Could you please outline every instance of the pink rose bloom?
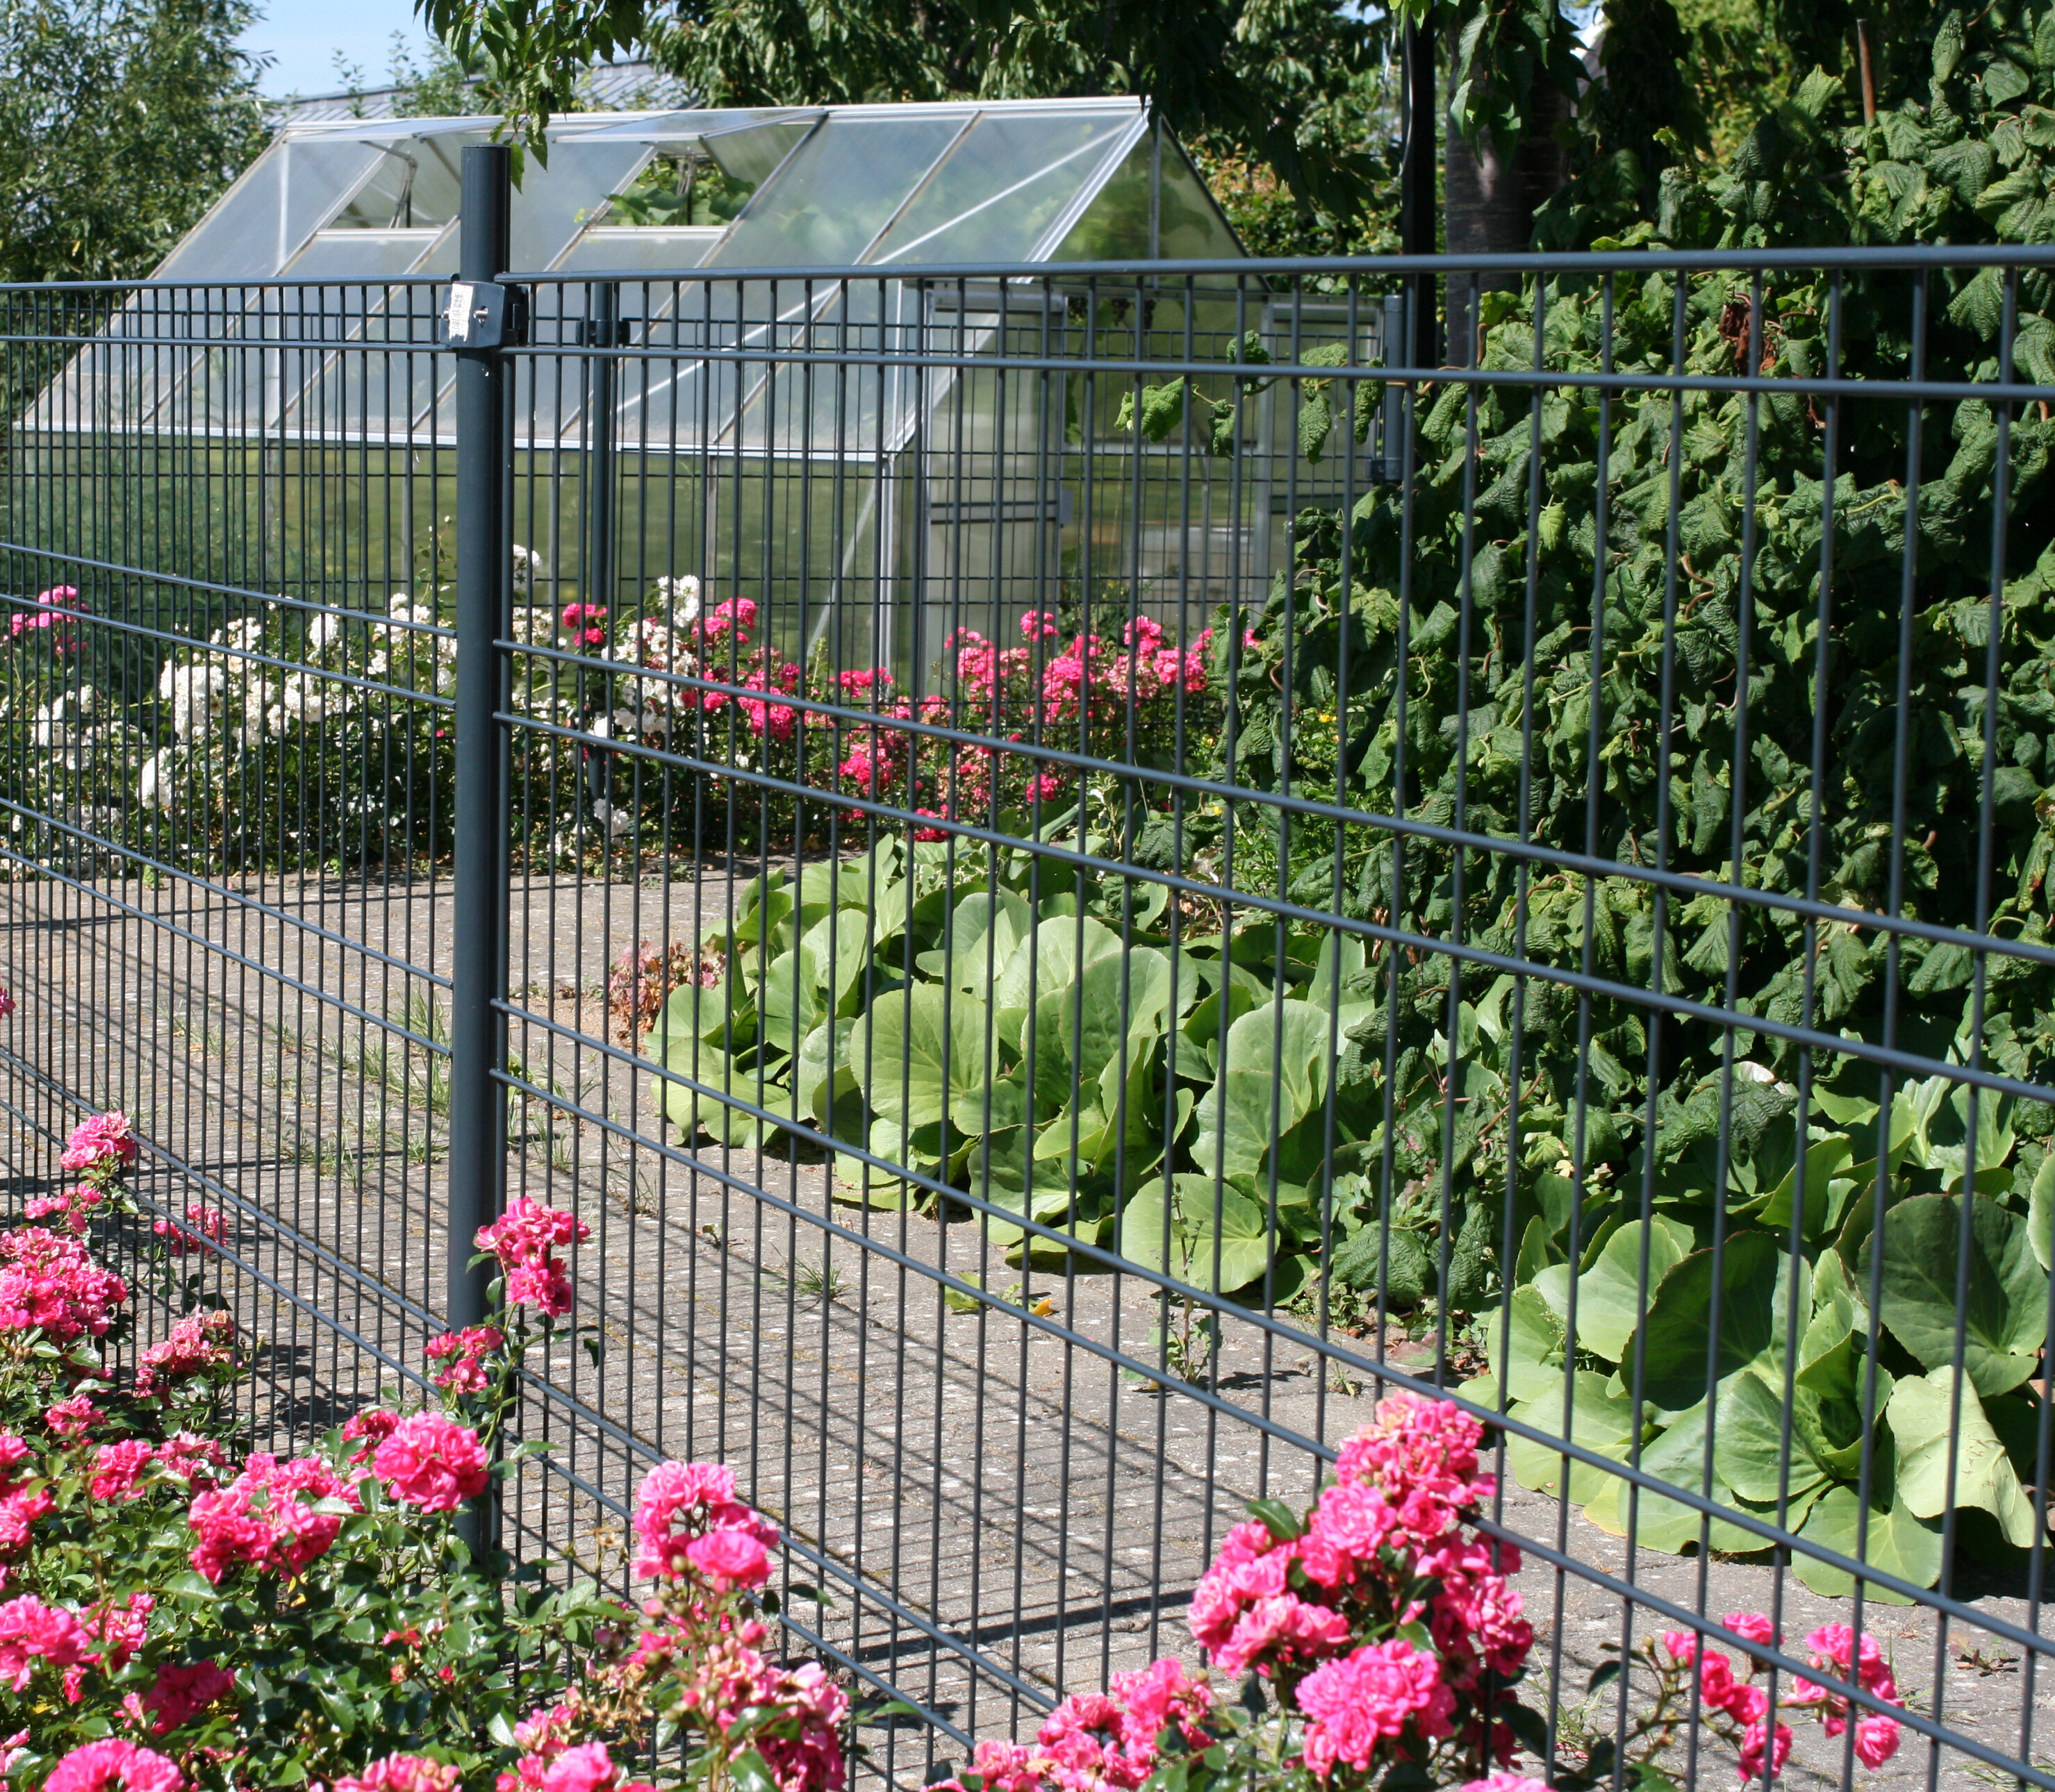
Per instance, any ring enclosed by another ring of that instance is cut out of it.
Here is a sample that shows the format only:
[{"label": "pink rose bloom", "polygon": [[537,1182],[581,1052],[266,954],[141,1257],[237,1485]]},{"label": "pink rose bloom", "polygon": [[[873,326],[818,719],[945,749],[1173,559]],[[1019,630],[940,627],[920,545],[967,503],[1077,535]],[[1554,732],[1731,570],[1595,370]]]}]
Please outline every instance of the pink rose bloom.
[{"label": "pink rose bloom", "polygon": [[166,1664],[159,1668],[154,1687],[140,1698],[141,1706],[155,1715],[152,1733],[160,1735],[176,1728],[234,1690],[235,1678],[211,1660],[190,1665]]},{"label": "pink rose bloom", "polygon": [[985,1792],[1038,1792],[1043,1783],[1044,1763],[1028,1747],[991,1739],[976,1744],[971,1762],[972,1770],[980,1776]]},{"label": "pink rose bloom", "polygon": [[[1759,1720],[1749,1724],[1745,1731],[1738,1760],[1744,1782],[1763,1779],[1765,1741],[1764,1721]],[[1773,1778],[1781,1774],[1791,1751],[1793,1733],[1789,1726],[1780,1723],[1775,1725],[1773,1739],[1769,1744],[1769,1776]]]},{"label": "pink rose bloom", "polygon": [[89,1743],[69,1753],[53,1769],[45,1782],[43,1792],[178,1792],[184,1780],[176,1765],[162,1755],[124,1740],[109,1739]]},{"label": "pink rose bloom", "polygon": [[186,1209],[187,1227],[183,1227],[166,1219],[154,1223],[152,1232],[164,1243],[168,1254],[177,1258],[190,1254],[211,1254],[226,1235],[227,1221],[224,1213],[194,1203]]},{"label": "pink rose bloom", "polygon": [[145,1440],[131,1439],[100,1447],[96,1458],[94,1475],[88,1490],[93,1499],[105,1501],[128,1500],[137,1497],[142,1490],[138,1483],[142,1472],[156,1461],[156,1448]]},{"label": "pink rose bloom", "polygon": [[187,1523],[199,1538],[190,1556],[195,1569],[216,1585],[229,1568],[239,1562],[297,1574],[332,1545],[344,1519],[341,1512],[315,1509],[320,1504],[340,1505],[353,1511],[361,1508],[353,1487],[316,1458],[301,1458],[282,1463],[267,1453],[251,1456],[241,1475],[223,1489],[199,1493],[189,1506]]},{"label": "pink rose bloom", "polygon": [[719,1593],[736,1588],[762,1585],[770,1575],[770,1558],[763,1544],[747,1530],[724,1528],[692,1539],[684,1548],[687,1558]]},{"label": "pink rose bloom", "polygon": [[606,1792],[616,1784],[617,1771],[604,1743],[593,1743],[565,1748],[546,1770],[542,1782],[545,1792]]},{"label": "pink rose bloom", "polygon": [[506,1297],[510,1304],[532,1307],[547,1318],[562,1317],[570,1311],[573,1290],[560,1261],[550,1257],[534,1262],[525,1262],[508,1271],[506,1280]]},{"label": "pink rose bloom", "polygon": [[182,1431],[158,1448],[158,1459],[167,1473],[185,1481],[197,1491],[203,1491],[215,1485],[216,1477],[210,1471],[226,1466],[220,1444],[215,1440]]},{"label": "pink rose bloom", "polygon": [[[1880,1699],[1898,1702],[1895,1679],[1875,1638],[1865,1632],[1858,1640],[1850,1626],[1836,1623],[1816,1629],[1805,1639],[1812,1666],[1835,1670],[1844,1679],[1854,1677],[1864,1691]],[[1836,1735],[1845,1727],[1849,1707],[1846,1697],[1802,1676],[1795,1676],[1788,1699],[1794,1704],[1817,1704],[1822,1707],[1821,1722],[1828,1735]],[[1855,1657],[1852,1675],[1850,1656]]]},{"label": "pink rose bloom", "polygon": [[546,1254],[554,1249],[585,1242],[590,1238],[590,1227],[570,1211],[551,1208],[527,1196],[511,1200],[499,1219],[477,1232],[477,1248],[495,1253],[505,1269]]},{"label": "pink rose bloom", "polygon": [[1279,1660],[1303,1664],[1347,1648],[1352,1632],[1343,1613],[1304,1601],[1288,1592],[1256,1601],[1240,1617],[1227,1640],[1212,1652],[1213,1662],[1224,1672],[1234,1676]]},{"label": "pink rose bloom", "polygon": [[462,1778],[459,1768],[419,1756],[395,1753],[372,1763],[360,1777],[339,1778],[335,1783],[334,1792],[456,1792]]},{"label": "pink rose bloom", "polygon": [[112,1323],[112,1309],[126,1301],[128,1290],[120,1278],[99,1267],[78,1239],[35,1227],[0,1234],[0,1330],[40,1329],[53,1341],[65,1344],[85,1335],[102,1337]]},{"label": "pink rose bloom", "polygon": [[164,1397],[171,1388],[195,1377],[234,1368],[236,1329],[231,1314],[215,1310],[188,1316],[174,1325],[164,1340],[144,1351],[135,1383],[136,1392],[140,1396]]},{"label": "pink rose bloom", "polygon": [[1858,1759],[1872,1770],[1879,1767],[1895,1754],[1899,1744],[1902,1728],[1897,1721],[1878,1713],[1856,1719],[1854,1727],[1853,1749]]},{"label": "pink rose bloom", "polygon": [[130,1119],[124,1113],[112,1112],[89,1117],[73,1130],[67,1140],[65,1150],[60,1160],[61,1168],[71,1173],[86,1172],[105,1164],[124,1168],[136,1161],[138,1148],[132,1135]]},{"label": "pink rose bloom", "polygon": [[84,1615],[81,1629],[98,1647],[90,1658],[111,1673],[119,1672],[144,1642],[156,1604],[154,1595],[146,1593],[132,1593],[124,1602],[96,1606]]},{"label": "pink rose bloom", "polygon": [[1723,1616],[1722,1622],[1727,1629],[1749,1642],[1765,1647],[1781,1646],[1781,1639],[1776,1634],[1770,1619],[1765,1614],[1746,1613],[1729,1613]]},{"label": "pink rose bloom", "polygon": [[53,1435],[64,1437],[85,1434],[104,1416],[89,1394],[81,1393],[46,1408],[43,1421]]},{"label": "pink rose bloom", "polygon": [[1544,1782],[1511,1772],[1499,1772],[1485,1778],[1464,1782],[1456,1792],[1549,1792]]},{"label": "pink rose bloom", "polygon": [[342,1428],[341,1435],[345,1440],[359,1442],[360,1447],[349,1459],[353,1462],[365,1462],[371,1457],[377,1445],[390,1436],[400,1421],[398,1415],[383,1408],[369,1408],[358,1410]]},{"label": "pink rose bloom", "polygon": [[92,1643],[74,1613],[63,1608],[49,1606],[33,1595],[23,1595],[0,1605],[0,1676],[17,1692],[25,1690],[39,1661],[59,1668],[68,1668],[87,1660]]},{"label": "pink rose bloom", "polygon": [[372,1464],[395,1499],[429,1511],[451,1511],[485,1490],[490,1478],[487,1454],[476,1432],[442,1413],[425,1412],[401,1420],[375,1451]]},{"label": "pink rose bloom", "polygon": [[10,991],[4,987],[0,987],[0,1019],[3,1019],[12,1014],[16,1010],[16,1003]]},{"label": "pink rose bloom", "polygon": [[1450,1735],[1455,1696],[1442,1680],[1436,1658],[1396,1638],[1363,1648],[1315,1669],[1297,1688],[1297,1702],[1307,1720],[1303,1759],[1307,1767],[1323,1780],[1339,1762],[1367,1773],[1382,1741],[1402,1735],[1410,1724],[1424,1738]]},{"label": "pink rose bloom", "polygon": [[0,1554],[10,1554],[27,1546],[34,1525],[54,1510],[54,1500],[45,1489],[14,1488],[0,1496]]},{"label": "pink rose bloom", "polygon": [[460,1332],[444,1333],[429,1340],[424,1347],[424,1354],[432,1363],[443,1363],[445,1366],[431,1378],[433,1386],[461,1393],[483,1392],[487,1383],[483,1359],[503,1346],[504,1337],[498,1328],[487,1325],[468,1328]]}]

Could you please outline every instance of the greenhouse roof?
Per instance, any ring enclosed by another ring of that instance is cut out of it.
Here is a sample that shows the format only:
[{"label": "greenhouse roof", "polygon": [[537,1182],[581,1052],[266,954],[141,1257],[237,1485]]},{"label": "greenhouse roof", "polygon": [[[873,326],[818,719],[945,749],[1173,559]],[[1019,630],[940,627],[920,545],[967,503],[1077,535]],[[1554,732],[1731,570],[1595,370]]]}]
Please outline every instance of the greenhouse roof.
[{"label": "greenhouse roof", "polygon": [[[1176,140],[1142,100],[1114,99],[581,114],[551,124],[547,162],[531,157],[512,206],[510,274],[533,284],[532,358],[524,362],[519,439],[537,447],[590,440],[599,409],[611,411],[617,440],[675,451],[720,442],[744,452],[834,454],[857,438],[887,449],[909,439],[952,385],[949,377],[868,366],[842,397],[825,381],[813,395],[737,362],[808,347],[822,332],[931,352],[997,353],[1030,317],[1056,352],[1068,299],[994,282],[922,279],[929,268],[1240,258],[1240,244]],[[227,438],[424,443],[452,440],[453,364],[435,355],[440,287],[458,269],[461,149],[490,138],[495,120],[475,117],[333,121],[288,127],[161,265],[159,287],[139,289],[30,408],[24,424],[59,434],[158,431]],[[586,344],[591,305],[603,301],[637,351],[659,352],[608,398]],[[695,281],[691,270],[876,268],[881,278],[851,282]]]},{"label": "greenhouse roof", "polygon": [[[546,164],[531,157],[513,207],[512,264],[522,273],[645,274],[707,267],[894,266],[1240,256],[1242,249],[1202,181],[1144,100],[1123,98],[572,115],[550,125]],[[238,283],[282,278],[356,282],[455,273],[461,148],[489,139],[495,120],[472,117],[337,120],[289,125],[157,270],[161,280]],[[708,172],[712,199],[694,207],[693,183]]]}]

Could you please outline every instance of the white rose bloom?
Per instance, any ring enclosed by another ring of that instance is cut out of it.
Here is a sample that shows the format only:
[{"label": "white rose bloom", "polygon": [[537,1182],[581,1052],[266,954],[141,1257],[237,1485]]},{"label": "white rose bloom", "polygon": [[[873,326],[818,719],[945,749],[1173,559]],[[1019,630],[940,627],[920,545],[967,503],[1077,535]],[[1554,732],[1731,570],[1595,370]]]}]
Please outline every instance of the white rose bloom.
[{"label": "white rose bloom", "polygon": [[262,617],[253,616],[226,624],[210,638],[214,644],[244,653],[254,650],[261,644],[266,624]]},{"label": "white rose bloom", "polygon": [[187,739],[204,726],[214,700],[225,689],[226,678],[219,667],[209,664],[179,664],[175,662],[167,665],[160,683],[160,695],[172,704],[174,737]]},{"label": "white rose bloom", "polygon": [[516,589],[525,593],[531,589],[536,578],[545,574],[546,569],[542,557],[533,550],[517,543],[511,545],[514,584]]},{"label": "white rose bloom", "polygon": [[314,620],[307,630],[307,646],[314,652],[324,652],[341,636],[341,620],[332,612],[323,612]]},{"label": "white rose bloom", "polygon": [[176,806],[175,749],[166,746],[145,761],[139,777],[138,797],[143,807],[169,814]]},{"label": "white rose bloom", "polygon": [[97,695],[89,685],[54,696],[36,710],[31,719],[31,742],[38,748],[50,749],[69,746],[77,740],[86,722],[97,709]]},{"label": "white rose bloom", "polygon": [[317,725],[325,719],[330,708],[328,698],[319,682],[306,673],[296,672],[286,677],[281,692],[280,704],[287,717],[308,725]]},{"label": "white rose bloom", "polygon": [[700,584],[696,575],[660,577],[657,582],[658,591],[669,608],[674,624],[688,625],[697,620],[700,608]]}]

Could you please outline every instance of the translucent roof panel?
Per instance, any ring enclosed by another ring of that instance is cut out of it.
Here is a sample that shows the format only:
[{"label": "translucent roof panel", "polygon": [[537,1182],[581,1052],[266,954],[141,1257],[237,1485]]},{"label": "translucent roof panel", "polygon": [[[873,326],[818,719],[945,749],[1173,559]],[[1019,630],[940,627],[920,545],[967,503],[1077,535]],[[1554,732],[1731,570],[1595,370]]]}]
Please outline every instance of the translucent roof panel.
[{"label": "translucent roof panel", "polygon": [[1027,260],[1055,218],[1101,169],[1114,143],[1132,123],[1131,118],[1101,108],[1080,113],[982,112],[866,258],[874,263],[968,263]]},{"label": "translucent roof panel", "polygon": [[671,226],[651,227],[605,226],[586,229],[558,262],[558,271],[573,273],[591,271],[623,274],[681,272],[697,266],[711,246],[725,234],[725,226]]},{"label": "translucent roof panel", "polygon": [[413,272],[449,233],[444,228],[389,230],[331,230],[318,232],[284,270],[292,278],[317,278],[339,281],[360,281],[397,278]]},{"label": "translucent roof panel", "polygon": [[897,120],[829,116],[819,121],[736,220],[729,234],[702,265],[738,266],[836,266],[858,262],[919,191],[937,162],[976,120],[968,116],[933,116]]},{"label": "translucent roof panel", "polygon": [[225,282],[270,278],[350,199],[382,156],[377,146],[349,139],[312,138],[287,133],[274,143],[216,203],[157,270],[157,278]]},{"label": "translucent roof panel", "polygon": [[1056,244],[1034,258],[1057,262],[1139,261],[1151,258],[1151,219],[1156,163],[1155,146],[1149,132],[1140,132],[1118,167],[1079,211],[1074,207],[1073,220]]},{"label": "translucent roof panel", "polygon": [[760,185],[783,163],[788,155],[804,140],[812,123],[811,119],[792,117],[771,123],[750,124],[707,134],[700,140],[708,155],[727,175],[751,187]]}]

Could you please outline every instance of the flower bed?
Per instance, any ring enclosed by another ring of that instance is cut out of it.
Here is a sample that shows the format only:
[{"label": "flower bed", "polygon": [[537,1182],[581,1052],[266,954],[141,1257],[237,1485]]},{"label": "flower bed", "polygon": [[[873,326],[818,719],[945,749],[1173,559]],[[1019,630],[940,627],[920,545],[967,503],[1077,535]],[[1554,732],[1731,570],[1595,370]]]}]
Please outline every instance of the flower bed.
[{"label": "flower bed", "polygon": [[[566,1255],[587,1237],[575,1215],[519,1199],[476,1241],[496,1267],[491,1321],[428,1340],[420,1404],[363,1408],[302,1456],[238,1452],[221,1420],[225,1395],[251,1366],[231,1313],[207,1302],[187,1261],[230,1246],[229,1225],[208,1208],[145,1224],[125,1189],[138,1147],[122,1114],[80,1124],[61,1158],[72,1184],[30,1202],[25,1223],[0,1235],[0,1787],[9,1792],[172,1792],[310,1786],[330,1792],[641,1792],[700,1784],[733,1792],[839,1792],[856,1758],[849,1697],[822,1662],[776,1656],[778,1528],[741,1501],[725,1467],[669,1461],[643,1479],[633,1514],[634,1603],[586,1582],[553,1588],[535,1566],[471,1558],[460,1517],[542,1447],[508,1441],[524,1358],[572,1313]],[[1480,1464],[1482,1426],[1458,1405],[1395,1395],[1341,1451],[1332,1480],[1307,1511],[1256,1501],[1193,1593],[1191,1633],[1204,1664],[1167,1657],[1060,1703],[1028,1743],[983,1742],[950,1792],[1202,1792],[1215,1782],[1289,1792],[1461,1785],[1468,1792],[1540,1792],[1515,1764],[1548,1746],[1543,1714],[1521,1699],[1534,1632],[1511,1585],[1520,1555],[1480,1529],[1497,1483]],[[1688,1722],[1724,1739],[1746,1777],[1775,1777],[1793,1746],[1784,1712],[1811,1717],[1873,1768],[1898,1748],[1897,1686],[1873,1639],[1829,1625],[1805,1639],[1815,1680],[1789,1671],[1779,1699],[1757,1660],[1785,1646],[1759,1613],[1727,1613],[1722,1627],[1744,1650],[1741,1667],[1690,1632],[1670,1632],[1619,1664],[1629,1680],[1623,1764],[1609,1741],[1557,1759],[1556,1788],[1592,1787],[1626,1765],[1643,1792],[1668,1786],[1660,1766]],[[185,1312],[126,1372],[108,1361],[131,1326],[132,1282],[98,1254],[112,1251]]]}]

